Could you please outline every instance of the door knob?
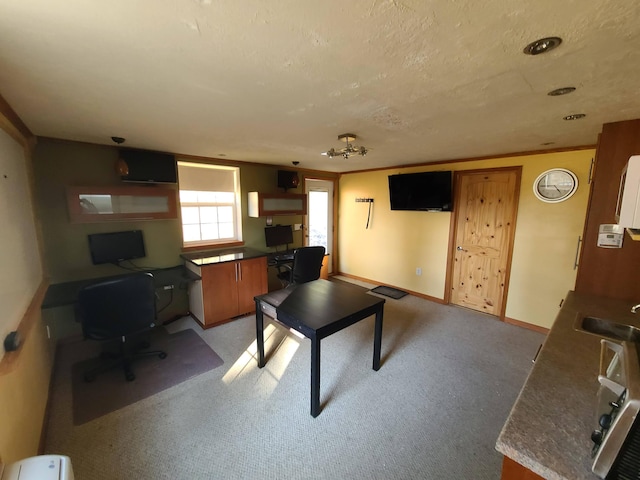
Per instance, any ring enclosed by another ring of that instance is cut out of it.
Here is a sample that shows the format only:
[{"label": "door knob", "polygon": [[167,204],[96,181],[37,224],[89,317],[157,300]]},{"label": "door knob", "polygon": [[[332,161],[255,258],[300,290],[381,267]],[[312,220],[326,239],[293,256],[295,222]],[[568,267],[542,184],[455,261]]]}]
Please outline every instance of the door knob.
[{"label": "door knob", "polygon": [[462,246],[457,246],[457,248],[455,248],[459,251],[463,251],[464,250]]}]

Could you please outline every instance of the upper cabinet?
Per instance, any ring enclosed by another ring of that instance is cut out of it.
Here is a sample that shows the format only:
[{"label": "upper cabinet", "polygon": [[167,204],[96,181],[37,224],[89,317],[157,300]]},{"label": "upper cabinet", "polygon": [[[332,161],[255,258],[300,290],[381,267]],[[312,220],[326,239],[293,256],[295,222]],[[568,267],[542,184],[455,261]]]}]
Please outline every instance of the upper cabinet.
[{"label": "upper cabinet", "polygon": [[307,207],[306,194],[284,194],[282,193],[272,194],[256,192],[248,192],[248,213],[249,217],[255,217],[281,215],[306,215],[307,211]]},{"label": "upper cabinet", "polygon": [[71,223],[91,223],[115,221],[132,220],[177,219],[177,192],[175,188],[160,186],[146,187],[124,186],[110,186],[106,187],[67,187],[67,201],[70,219]]}]

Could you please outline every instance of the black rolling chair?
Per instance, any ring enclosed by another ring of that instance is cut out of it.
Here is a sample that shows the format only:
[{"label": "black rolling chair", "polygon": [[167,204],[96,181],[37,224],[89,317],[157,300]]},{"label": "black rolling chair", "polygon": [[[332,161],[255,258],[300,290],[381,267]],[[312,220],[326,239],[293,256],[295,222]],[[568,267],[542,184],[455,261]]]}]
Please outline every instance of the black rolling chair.
[{"label": "black rolling chair", "polygon": [[123,366],[126,380],[133,381],[135,376],[131,369],[131,363],[136,357],[157,356],[163,360],[168,355],[162,351],[143,351],[139,349],[148,347],[148,343],[141,342],[142,334],[147,333],[154,327],[156,318],[155,289],[152,275],[147,273],[136,273],[84,287],[79,293],[78,304],[76,312],[82,324],[84,338],[104,342],[117,340],[119,344],[119,352],[114,355],[100,355],[105,361],[96,367],[84,373],[84,381],[91,382],[96,375],[117,366]]},{"label": "black rolling chair", "polygon": [[284,265],[277,275],[284,287],[294,284],[300,284],[316,280],[320,277],[320,273],[325,253],[325,247],[321,246],[311,246],[307,247],[302,247],[295,250],[293,262],[292,266]]}]

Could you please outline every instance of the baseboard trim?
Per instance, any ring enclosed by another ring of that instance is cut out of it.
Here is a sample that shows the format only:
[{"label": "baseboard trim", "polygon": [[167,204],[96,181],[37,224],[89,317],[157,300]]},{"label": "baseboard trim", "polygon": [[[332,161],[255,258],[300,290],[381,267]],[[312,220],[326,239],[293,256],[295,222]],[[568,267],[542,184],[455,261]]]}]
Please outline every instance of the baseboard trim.
[{"label": "baseboard trim", "polygon": [[541,326],[535,325],[514,319],[507,317],[504,318],[505,323],[507,323],[518,326],[523,328],[541,333],[545,335],[549,333],[549,329]]},{"label": "baseboard trim", "polygon": [[385,286],[394,288],[402,290],[414,296],[437,303],[441,304],[445,304],[444,299],[442,299],[403,288],[395,285],[383,283],[370,279],[349,274],[342,272],[340,272],[334,275],[338,275],[376,285],[377,286]]}]

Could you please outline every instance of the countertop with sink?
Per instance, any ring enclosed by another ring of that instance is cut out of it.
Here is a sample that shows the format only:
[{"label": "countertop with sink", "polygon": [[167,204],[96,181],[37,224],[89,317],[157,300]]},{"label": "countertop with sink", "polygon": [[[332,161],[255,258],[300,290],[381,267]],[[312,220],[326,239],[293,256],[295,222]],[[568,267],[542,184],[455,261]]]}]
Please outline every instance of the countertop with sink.
[{"label": "countertop with sink", "polygon": [[504,455],[543,477],[552,480],[577,480],[598,478],[591,472],[592,460],[590,454],[593,445],[590,439],[591,433],[597,425],[597,400],[600,351],[600,337],[575,330],[576,317],[588,316],[606,319],[619,323],[640,327],[640,312],[634,315],[630,311],[632,302],[570,292],[567,297],[541,349],[529,375],[496,442],[496,449]]}]

